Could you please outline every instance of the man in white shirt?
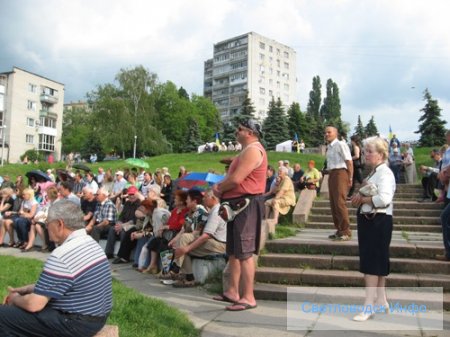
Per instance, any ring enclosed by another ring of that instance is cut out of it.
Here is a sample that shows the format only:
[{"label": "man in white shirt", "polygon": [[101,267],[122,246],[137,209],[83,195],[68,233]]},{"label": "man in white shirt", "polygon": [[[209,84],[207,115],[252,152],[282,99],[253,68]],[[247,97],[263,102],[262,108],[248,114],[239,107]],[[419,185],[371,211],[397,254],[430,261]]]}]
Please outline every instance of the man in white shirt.
[{"label": "man in white shirt", "polygon": [[226,229],[227,225],[225,221],[220,217],[218,213],[220,206],[219,200],[214,194],[212,190],[208,190],[205,194],[203,201],[209,212],[207,222],[202,233],[195,231],[191,233],[183,233],[178,242],[178,246],[175,252],[175,258],[178,258],[177,263],[181,268],[183,272],[186,276],[186,280],[181,280],[174,284],[175,287],[185,287],[194,286],[195,282],[192,271],[192,256],[202,257],[215,254],[225,254],[226,244]]},{"label": "man in white shirt", "polygon": [[332,126],[328,126],[325,130],[325,137],[328,144],[327,151],[327,169],[329,173],[329,196],[331,209],[336,232],[328,237],[337,241],[346,241],[351,239],[351,234],[349,217],[346,202],[346,197],[349,189],[352,185],[353,169],[352,157],[348,145],[343,141],[338,141],[338,130]]}]

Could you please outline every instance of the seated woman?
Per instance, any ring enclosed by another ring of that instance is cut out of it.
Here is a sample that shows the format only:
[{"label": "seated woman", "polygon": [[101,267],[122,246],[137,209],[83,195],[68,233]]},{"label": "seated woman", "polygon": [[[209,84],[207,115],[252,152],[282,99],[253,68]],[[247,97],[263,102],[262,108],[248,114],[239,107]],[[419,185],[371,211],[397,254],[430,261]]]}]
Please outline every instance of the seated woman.
[{"label": "seated woman", "polygon": [[15,244],[14,231],[14,219],[18,217],[18,213],[20,209],[22,202],[22,190],[17,188],[16,188],[14,192],[11,196],[13,202],[13,206],[8,210],[3,213],[2,224],[3,229],[4,227],[4,233],[8,233],[9,237],[9,242],[8,246],[12,248]]},{"label": "seated woman", "polygon": [[23,192],[23,201],[20,209],[18,213],[18,217],[14,219],[14,226],[17,233],[18,239],[18,243],[14,247],[18,248],[23,249],[27,246],[28,242],[28,235],[31,225],[32,220],[36,214],[38,206],[38,203],[34,197],[34,190],[31,188],[26,188]]},{"label": "seated woman", "polygon": [[0,207],[0,215],[1,213],[0,222],[0,246],[3,246],[4,237],[6,229],[3,223],[4,222],[3,217],[7,211],[11,211],[14,204],[14,200],[12,197],[14,190],[8,187],[3,189],[0,192],[1,196]]},{"label": "seated woman", "polygon": [[41,207],[34,217],[31,222],[29,234],[28,245],[21,251],[26,252],[30,251],[33,249],[35,238],[37,233],[41,239],[42,243],[41,251],[47,251],[49,242],[48,241],[48,236],[45,232],[45,223],[47,216],[48,211],[50,207],[58,198],[58,189],[54,186],[47,187],[46,194],[47,201],[45,206]]},{"label": "seated woman", "polygon": [[157,232],[154,232],[155,238],[149,241],[147,245],[144,246],[141,253],[140,260],[150,251],[150,265],[143,272],[151,274],[158,274],[158,256],[159,252],[167,248],[168,243],[182,228],[185,222],[185,217],[188,211],[187,204],[187,191],[178,190],[175,194],[175,207],[172,211],[166,225],[162,226]]},{"label": "seated woman", "polygon": [[303,181],[302,181],[306,188],[310,189],[314,189],[314,188],[319,192],[320,181],[322,177],[321,173],[320,172],[316,167],[315,169],[315,161],[311,159],[308,163],[308,169],[304,172]]},{"label": "seated woman", "polygon": [[270,199],[265,202],[266,210],[266,219],[270,219],[270,213],[273,212],[273,216],[272,220],[276,223],[278,223],[278,218],[280,213],[284,215],[288,213],[290,209],[290,207],[295,205],[295,194],[294,187],[292,181],[288,176],[288,169],[283,166],[279,167],[278,174],[280,181],[278,187],[276,188],[274,197]]}]

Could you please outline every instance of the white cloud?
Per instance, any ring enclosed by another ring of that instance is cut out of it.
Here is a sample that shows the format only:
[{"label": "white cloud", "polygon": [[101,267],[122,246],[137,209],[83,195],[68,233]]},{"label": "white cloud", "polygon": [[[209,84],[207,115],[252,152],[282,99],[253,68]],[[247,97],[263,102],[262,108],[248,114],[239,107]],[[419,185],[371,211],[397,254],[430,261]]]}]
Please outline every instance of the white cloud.
[{"label": "white cloud", "polygon": [[66,84],[66,98],[80,99],[97,84],[111,82],[120,68],[141,64],[158,74],[161,80],[171,80],[192,92],[201,93],[203,82],[203,61],[212,56],[213,44],[229,37],[253,31],[293,47],[297,50],[298,100],[305,110],[313,76],[320,75],[324,86],[329,77],[339,84],[343,116],[354,127],[358,113],[362,115],[366,123],[373,113],[381,131],[388,120],[402,121],[398,133],[407,138],[418,136],[411,132],[416,130],[423,89],[428,87],[444,108],[443,117],[447,119],[450,99],[450,22],[447,17],[450,10],[450,3],[445,0],[365,0],[314,1],[298,0],[222,0],[218,1],[200,0],[185,1],[181,0],[154,1],[136,0],[123,1],[117,0],[74,0],[70,1],[36,0],[31,7],[27,0],[18,0],[4,5],[7,14],[0,23],[2,51],[0,58],[0,70],[9,70],[13,64],[50,77]]}]

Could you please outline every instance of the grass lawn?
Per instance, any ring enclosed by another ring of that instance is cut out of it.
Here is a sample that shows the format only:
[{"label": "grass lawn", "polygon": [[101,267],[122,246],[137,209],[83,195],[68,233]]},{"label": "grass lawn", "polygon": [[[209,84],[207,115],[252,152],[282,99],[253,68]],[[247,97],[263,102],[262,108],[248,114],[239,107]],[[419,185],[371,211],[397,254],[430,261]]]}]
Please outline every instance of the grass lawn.
[{"label": "grass lawn", "polygon": [[[217,153],[201,153],[203,154],[191,153],[169,154],[147,158],[147,161],[150,166],[149,171],[154,172],[156,168],[168,167],[172,177],[176,178],[180,166],[185,166],[189,172],[195,171],[206,172],[209,168],[221,173],[224,173],[224,165],[219,162],[222,158],[234,156],[238,153],[235,152],[221,152]],[[281,153],[277,152],[268,152],[269,163],[276,168],[278,160],[289,160],[292,167],[294,163],[299,162],[305,169],[309,160],[313,158],[316,162],[316,167],[321,169],[325,158],[321,155],[313,154]],[[34,169],[40,169],[45,172],[48,168],[64,168],[66,164],[62,162],[50,165],[46,163],[24,165],[20,164],[9,164],[0,169],[0,176],[7,174],[13,179],[18,175],[23,175],[27,172]],[[96,174],[98,167],[102,167],[105,169],[111,168],[113,172],[119,169],[130,168],[132,167],[121,160],[116,161],[110,161],[93,164],[88,164]]]},{"label": "grass lawn", "polygon": [[[108,320],[107,324],[119,325],[120,337],[178,337],[199,336],[199,332],[183,313],[176,309],[168,306],[162,301],[144,296],[133,290],[124,286],[120,282],[113,280],[113,293],[114,303],[113,310]],[[2,267],[2,272],[0,275],[0,297],[2,300],[6,293],[7,286],[17,287],[35,282],[44,264],[40,261],[26,258],[22,259],[8,256],[0,256],[0,264]]]}]

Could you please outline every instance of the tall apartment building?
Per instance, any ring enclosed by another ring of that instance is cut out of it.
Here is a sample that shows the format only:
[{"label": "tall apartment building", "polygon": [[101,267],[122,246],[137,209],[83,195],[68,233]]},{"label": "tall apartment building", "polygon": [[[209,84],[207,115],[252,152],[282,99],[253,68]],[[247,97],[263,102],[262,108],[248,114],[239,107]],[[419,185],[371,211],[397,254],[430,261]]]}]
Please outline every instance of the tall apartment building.
[{"label": "tall apartment building", "polygon": [[247,91],[256,109],[255,117],[261,121],[266,117],[269,103],[272,98],[280,98],[286,107],[296,100],[296,53],[293,49],[274,40],[267,38],[251,31],[250,33],[228,39],[214,44],[214,51],[213,58],[204,62],[204,96],[211,98],[219,110],[222,120],[226,121],[239,112]]},{"label": "tall apartment building", "polygon": [[6,144],[2,152],[5,160],[14,163],[20,161],[20,156],[29,149],[35,149],[43,153],[48,157],[51,153],[57,161],[61,156],[61,147],[62,125],[64,94],[64,85],[60,83],[16,67],[13,67],[12,71],[0,73],[0,127],[2,139],[0,144]]}]

